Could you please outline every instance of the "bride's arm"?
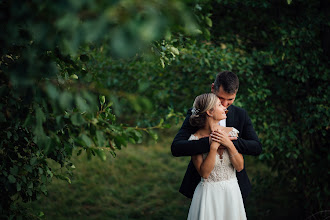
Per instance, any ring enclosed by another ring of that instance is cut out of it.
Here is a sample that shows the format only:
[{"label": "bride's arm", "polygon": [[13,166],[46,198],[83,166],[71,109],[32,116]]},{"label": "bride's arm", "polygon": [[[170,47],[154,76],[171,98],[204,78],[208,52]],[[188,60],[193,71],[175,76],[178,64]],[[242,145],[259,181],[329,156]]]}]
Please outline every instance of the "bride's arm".
[{"label": "bride's arm", "polygon": [[219,146],[219,143],[213,141],[210,147],[210,151],[204,161],[203,158],[202,154],[192,156],[191,158],[194,165],[200,176],[204,178],[205,179],[207,179],[209,176],[214,167],[216,159],[217,150]]},{"label": "bride's arm", "polygon": [[235,169],[239,172],[244,169],[244,159],[242,155],[238,152],[233,143],[230,139],[227,132],[226,132],[222,130],[216,130],[212,135],[211,133],[212,140],[216,140],[219,143],[227,148],[229,154],[230,160]]},{"label": "bride's arm", "polygon": [[244,159],[242,155],[242,154],[239,153],[232,142],[231,141],[230,147],[227,147],[230,159],[231,162],[235,169],[239,172],[243,170],[244,168]]}]

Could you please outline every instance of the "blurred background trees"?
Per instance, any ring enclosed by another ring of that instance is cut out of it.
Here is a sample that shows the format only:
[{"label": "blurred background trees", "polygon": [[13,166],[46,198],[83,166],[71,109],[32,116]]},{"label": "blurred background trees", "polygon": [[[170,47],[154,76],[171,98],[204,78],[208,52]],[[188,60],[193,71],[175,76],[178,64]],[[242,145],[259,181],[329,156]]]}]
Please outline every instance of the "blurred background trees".
[{"label": "blurred background trees", "polygon": [[[183,4],[178,1],[61,1],[54,2],[44,1],[1,1],[1,25],[3,29],[0,39],[1,45],[1,112],[0,116],[2,128],[1,135],[1,203],[0,210],[2,217],[25,214],[18,205],[20,201],[26,202],[40,198],[41,194],[47,194],[47,185],[54,176],[70,182],[69,175],[74,166],[70,161],[74,148],[80,148],[78,155],[83,149],[89,157],[97,155],[104,161],[109,152],[115,156],[115,149],[120,149],[128,143],[141,142],[141,131],[152,132],[146,128],[136,128],[136,123],[124,124],[116,119],[112,105],[116,106],[116,113],[120,114],[122,108],[120,99],[127,99],[134,108],[130,108],[131,112],[151,111],[151,101],[138,94],[130,94],[124,87],[116,91],[103,82],[106,72],[100,75],[94,71],[94,67],[86,66],[90,59],[93,48],[107,47],[105,60],[132,56],[150,49],[151,44],[169,34],[172,27],[179,26],[183,32],[190,33],[197,31],[197,27]],[[53,172],[48,165],[47,158],[52,159],[68,170],[63,174]],[[164,53],[175,48],[165,48]],[[173,13],[183,15],[173,17]],[[158,120],[153,127],[157,127]]]},{"label": "blurred background trees", "polygon": [[[155,128],[168,128],[182,117],[197,95],[208,92],[217,72],[224,70],[231,70],[239,75],[240,89],[235,104],[247,110],[263,144],[263,152],[258,159],[272,169],[272,179],[261,175],[258,180],[260,200],[272,195],[273,185],[282,187],[290,193],[291,200],[302,206],[292,214],[304,218],[315,212],[328,209],[329,188],[327,179],[329,159],[328,139],[329,135],[329,41],[330,37],[329,4],[325,1],[244,1],[200,1],[196,0],[178,1],[89,1],[29,1],[24,3],[17,1],[0,1],[2,32],[0,36],[1,110],[0,114],[1,130],[0,170],[1,217],[25,215],[20,206],[21,202],[27,202],[38,199],[43,194],[47,194],[47,186],[54,176],[70,182],[70,174],[75,165],[70,161],[73,153],[85,151],[88,156],[98,155],[102,160],[128,144],[141,143],[145,132],[157,139]],[[49,158],[66,168],[66,172],[54,172],[49,165]]]}]

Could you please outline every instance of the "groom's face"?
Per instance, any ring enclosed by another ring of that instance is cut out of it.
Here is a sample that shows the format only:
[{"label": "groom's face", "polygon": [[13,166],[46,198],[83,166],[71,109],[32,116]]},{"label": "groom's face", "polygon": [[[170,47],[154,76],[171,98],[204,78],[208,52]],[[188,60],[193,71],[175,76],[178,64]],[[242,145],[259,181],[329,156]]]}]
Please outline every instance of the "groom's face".
[{"label": "groom's face", "polygon": [[220,86],[219,91],[215,91],[212,86],[212,92],[218,97],[221,102],[222,105],[227,108],[232,104],[233,104],[234,101],[236,97],[236,93],[232,94],[227,93],[223,90],[222,86]]}]

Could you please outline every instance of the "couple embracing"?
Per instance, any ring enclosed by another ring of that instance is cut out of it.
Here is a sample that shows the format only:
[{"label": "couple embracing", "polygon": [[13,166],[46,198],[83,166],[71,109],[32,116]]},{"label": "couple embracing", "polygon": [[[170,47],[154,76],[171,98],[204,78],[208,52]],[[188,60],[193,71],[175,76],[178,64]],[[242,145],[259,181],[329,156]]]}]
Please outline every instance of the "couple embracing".
[{"label": "couple embracing", "polygon": [[251,185],[244,167],[244,159],[242,155],[252,155],[256,156],[260,154],[262,150],[261,144],[255,132],[250,119],[247,113],[244,109],[232,105],[236,97],[239,85],[239,81],[237,75],[229,71],[219,72],[211,88],[212,93],[208,93],[197,96],[194,102],[193,107],[188,113],[183,125],[174,139],[171,148],[173,156],[191,156],[191,160],[188,167],[179,191],[187,197],[192,199],[188,215],[188,219],[195,220],[231,220],[246,219],[244,204],[248,195],[251,190]]}]

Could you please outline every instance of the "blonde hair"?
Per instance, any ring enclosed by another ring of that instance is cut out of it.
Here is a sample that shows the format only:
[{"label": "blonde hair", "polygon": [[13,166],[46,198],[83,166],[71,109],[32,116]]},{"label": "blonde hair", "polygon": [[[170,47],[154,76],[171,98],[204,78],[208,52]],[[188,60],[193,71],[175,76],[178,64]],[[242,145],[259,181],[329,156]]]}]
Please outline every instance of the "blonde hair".
[{"label": "blonde hair", "polygon": [[193,105],[192,114],[189,119],[190,124],[193,126],[198,127],[200,128],[205,126],[207,113],[206,112],[213,109],[218,99],[218,98],[215,94],[211,93],[204,93],[206,94],[202,94],[196,97],[194,102]]}]

